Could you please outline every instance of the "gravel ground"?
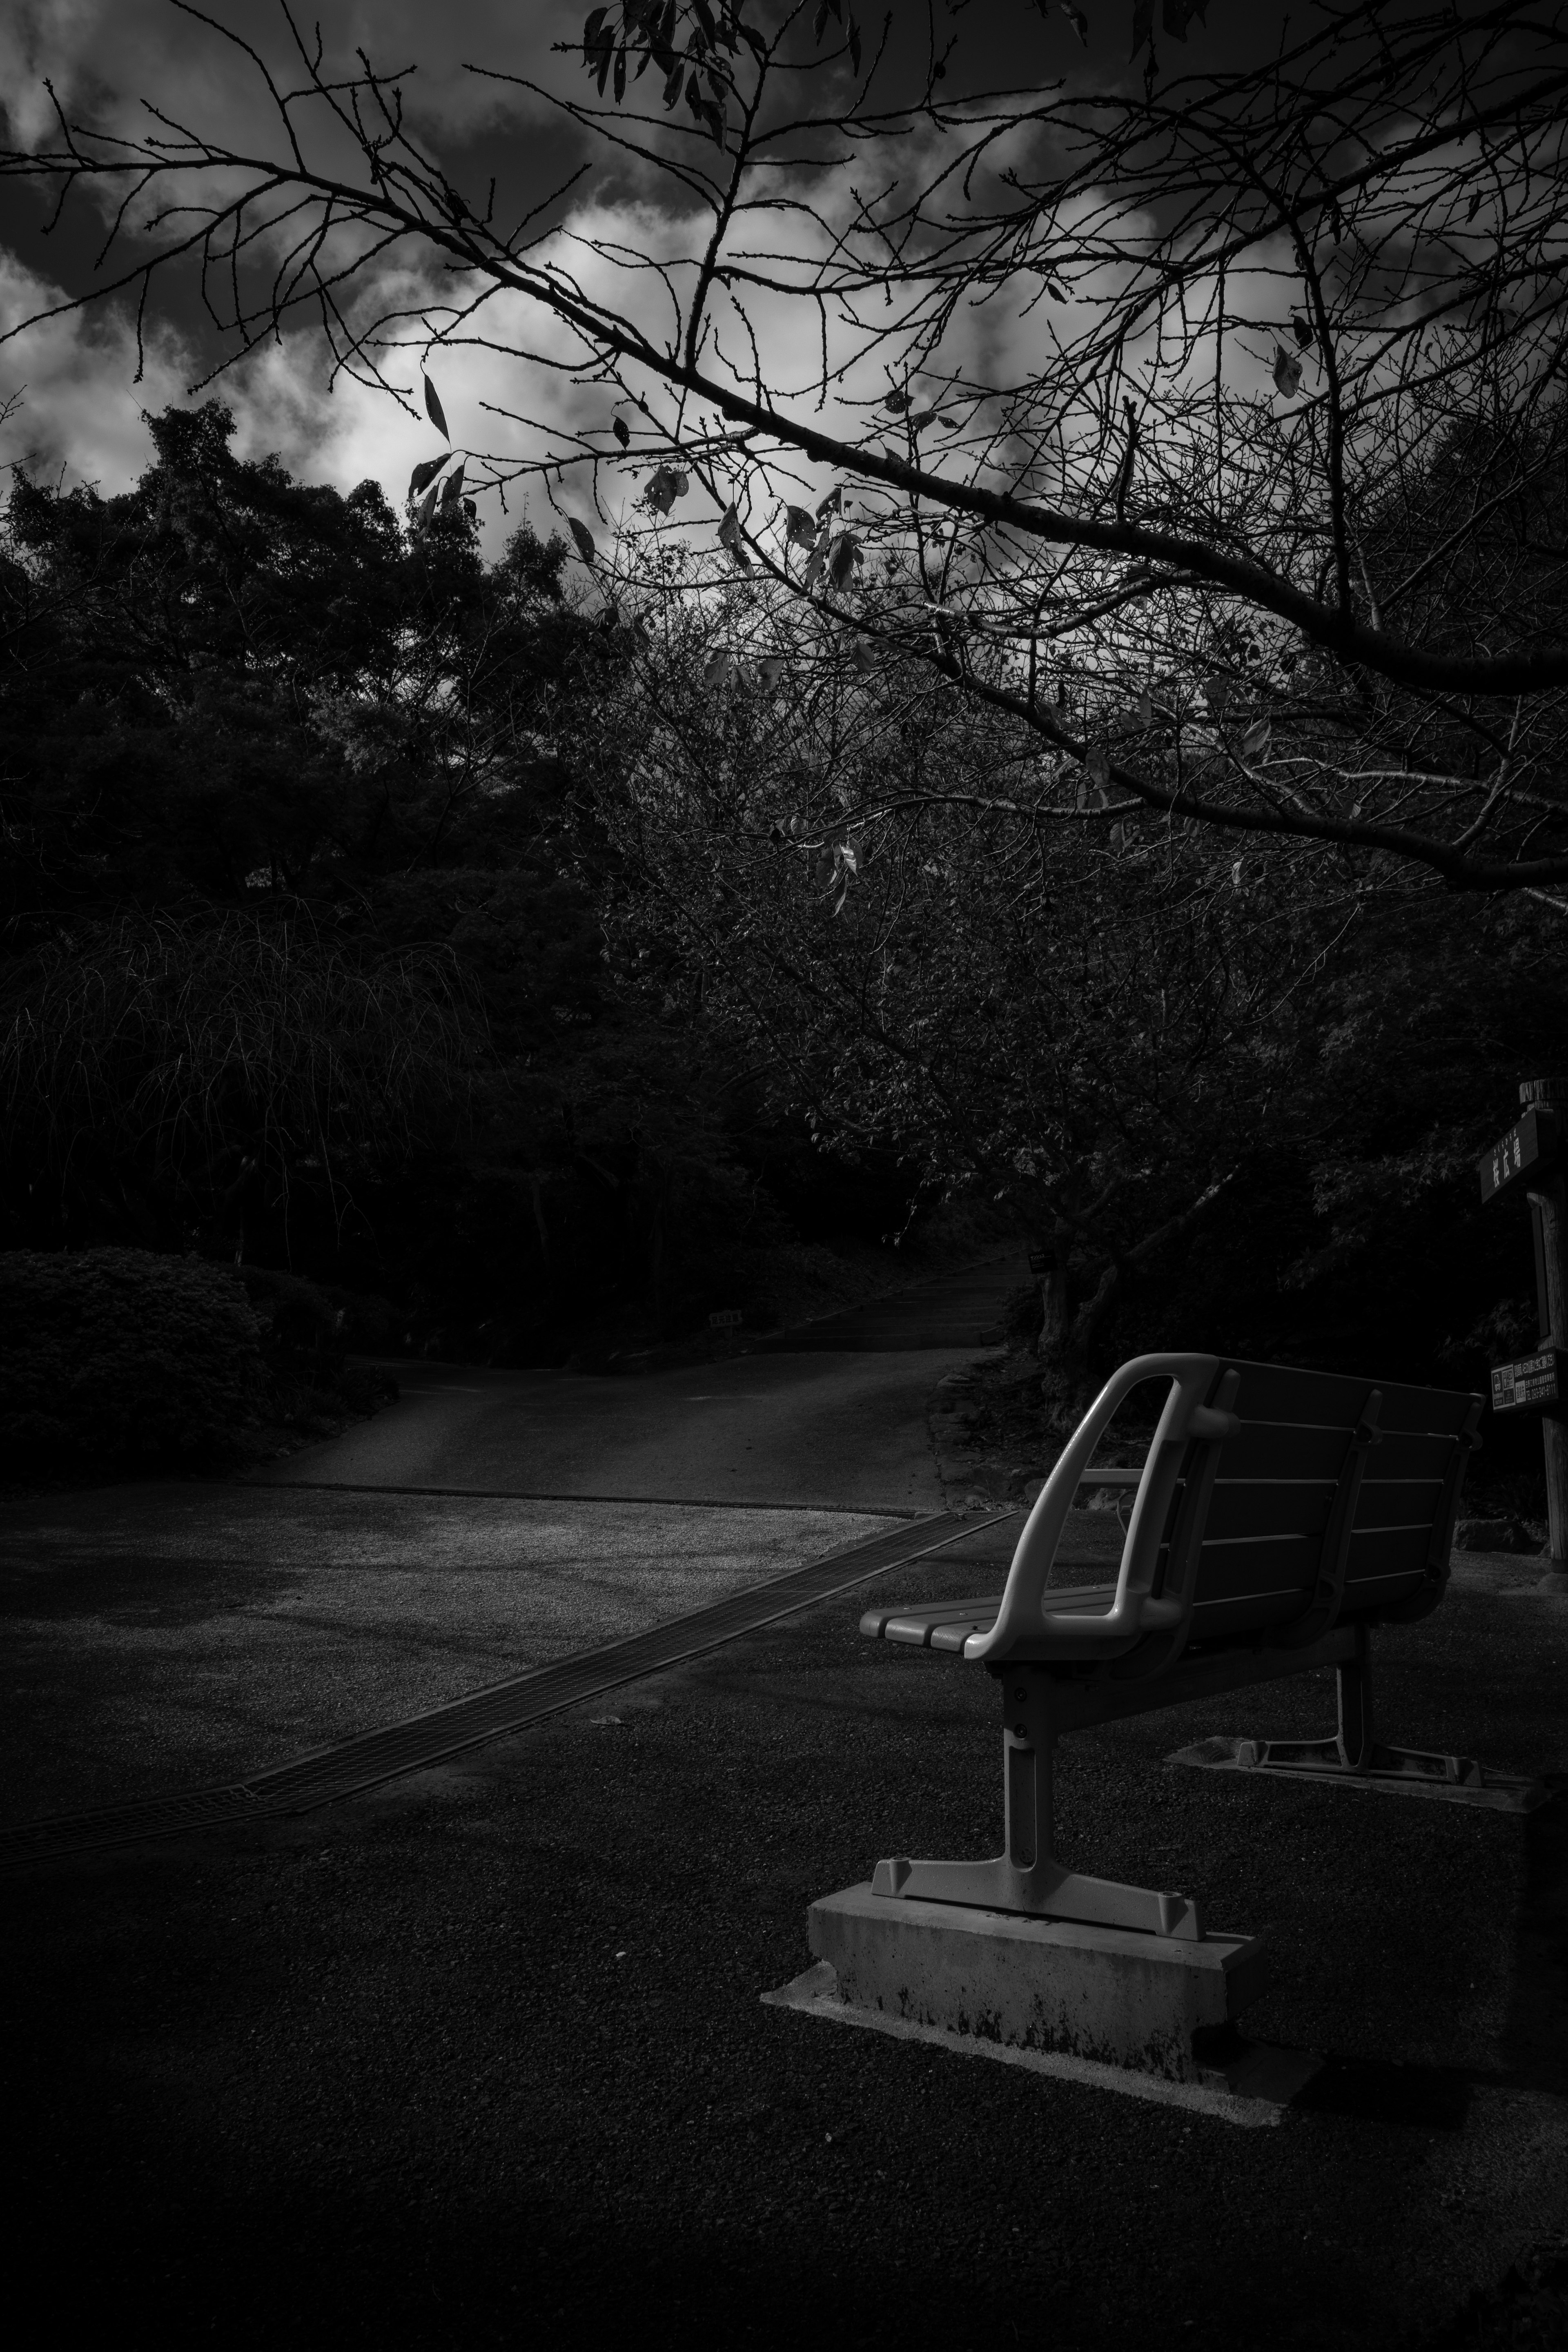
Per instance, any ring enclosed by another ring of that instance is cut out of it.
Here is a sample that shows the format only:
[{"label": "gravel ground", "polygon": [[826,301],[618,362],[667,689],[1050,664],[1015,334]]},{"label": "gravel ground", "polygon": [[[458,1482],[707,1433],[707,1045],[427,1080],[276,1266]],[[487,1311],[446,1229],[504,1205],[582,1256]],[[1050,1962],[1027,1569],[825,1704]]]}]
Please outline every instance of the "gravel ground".
[{"label": "gravel ground", "polygon": [[5,1814],[14,1821],[238,1779],[326,1744],[436,1706],[536,1664],[639,1631],[901,1522],[876,1516],[650,1505],[296,1492],[161,1483],[11,1507],[0,1518],[0,1619],[6,1632]]},{"label": "gravel ground", "polygon": [[[143,2325],[166,2343],[504,2345],[635,2330],[640,2342],[924,2344],[1023,2340],[1085,2347],[1175,2338],[1214,2348],[1389,2347],[1431,2332],[1563,2221],[1568,2070],[1560,1956],[1568,1856],[1561,1801],[1526,1820],[1415,1801],[1237,1781],[1163,1766],[1169,1748],[1214,1730],[1303,1731],[1326,1718],[1332,1691],[1305,1681],[1073,1738],[1061,1750],[1061,1851],[1102,1872],[1192,1887],[1218,1927],[1271,1933],[1279,1983],[1247,2021],[1261,2035],[1335,2053],[1325,2105],[1263,2134],[763,2009],[757,1997],[805,1966],[805,1905],[894,1850],[988,1851],[999,1807],[991,1687],[981,1674],[857,1639],[858,1605],[839,1603],[469,1761],[303,1820],[36,1874],[13,1887],[5,2098],[14,2151],[12,2294],[47,2284],[56,2327]],[[1385,1638],[1383,1685],[1389,1735],[1470,1747],[1504,1769],[1561,1766],[1568,1604],[1518,1591],[1519,1563],[1476,1561],[1432,1622]],[[910,1594],[965,1580],[952,1564],[914,1577]]]}]

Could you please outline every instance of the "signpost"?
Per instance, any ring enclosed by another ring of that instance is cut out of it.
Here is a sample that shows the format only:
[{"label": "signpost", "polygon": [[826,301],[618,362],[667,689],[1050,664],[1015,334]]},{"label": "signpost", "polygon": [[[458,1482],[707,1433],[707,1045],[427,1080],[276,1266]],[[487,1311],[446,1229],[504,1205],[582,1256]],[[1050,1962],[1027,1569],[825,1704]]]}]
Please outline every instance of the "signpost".
[{"label": "signpost", "polygon": [[1568,1354],[1550,1347],[1531,1356],[1490,1369],[1491,1404],[1495,1412],[1560,1412],[1568,1395]]},{"label": "signpost", "polygon": [[1521,1083],[1521,1117],[1479,1163],[1482,1202],[1522,1189],[1531,1205],[1541,1347],[1536,1354],[1491,1369],[1491,1402],[1498,1412],[1531,1412],[1541,1415],[1544,1448],[1551,1566],[1559,1575],[1568,1575],[1568,1193],[1563,1180],[1564,1140],[1568,1124],[1568,1082],[1542,1079]]},{"label": "signpost", "polygon": [[711,1312],[708,1318],[710,1328],[719,1329],[741,1328],[742,1321],[742,1311],[736,1309]]}]

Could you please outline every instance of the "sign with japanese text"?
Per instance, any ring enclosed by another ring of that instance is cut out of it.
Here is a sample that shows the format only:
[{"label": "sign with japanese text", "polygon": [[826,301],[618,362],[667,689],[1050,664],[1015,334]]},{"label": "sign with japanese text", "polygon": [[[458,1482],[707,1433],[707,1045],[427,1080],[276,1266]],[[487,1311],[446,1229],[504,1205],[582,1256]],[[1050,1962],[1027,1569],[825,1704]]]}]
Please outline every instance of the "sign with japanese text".
[{"label": "sign with japanese text", "polygon": [[1561,1351],[1548,1347],[1531,1356],[1490,1369],[1491,1402],[1495,1412],[1545,1411],[1561,1406],[1568,1385],[1564,1376],[1568,1360]]},{"label": "sign with japanese text", "polygon": [[1556,1119],[1550,1109],[1531,1108],[1495,1144],[1479,1165],[1482,1201],[1488,1201],[1505,1189],[1533,1175],[1542,1174],[1556,1162],[1559,1140]]}]

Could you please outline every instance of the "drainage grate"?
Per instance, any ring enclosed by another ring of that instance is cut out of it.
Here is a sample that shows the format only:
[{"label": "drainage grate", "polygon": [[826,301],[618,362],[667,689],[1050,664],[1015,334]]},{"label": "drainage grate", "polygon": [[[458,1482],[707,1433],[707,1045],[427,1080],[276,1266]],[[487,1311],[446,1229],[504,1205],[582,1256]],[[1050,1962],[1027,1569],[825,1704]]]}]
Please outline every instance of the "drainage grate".
[{"label": "drainage grate", "polygon": [[675,1665],[972,1536],[1014,1513],[959,1522],[944,1513],[856,1545],[633,1636],[541,1666],[396,1724],[324,1748],[235,1784],[0,1830],[0,1869],[310,1809],[363,1791],[517,1732],[555,1713]]}]

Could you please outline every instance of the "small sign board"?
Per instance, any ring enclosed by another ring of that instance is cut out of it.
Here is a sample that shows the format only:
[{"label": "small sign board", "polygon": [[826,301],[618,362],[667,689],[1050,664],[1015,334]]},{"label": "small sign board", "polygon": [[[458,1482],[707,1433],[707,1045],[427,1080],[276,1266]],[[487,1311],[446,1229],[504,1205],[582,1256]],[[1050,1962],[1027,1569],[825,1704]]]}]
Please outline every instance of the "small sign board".
[{"label": "small sign board", "polygon": [[1500,1192],[1531,1176],[1544,1173],[1557,1160],[1559,1138],[1556,1120],[1551,1109],[1532,1108],[1498,1141],[1478,1165],[1483,1202],[1489,1200]]},{"label": "small sign board", "polygon": [[1552,1412],[1561,1407],[1568,1390],[1568,1356],[1554,1348],[1546,1348],[1529,1357],[1491,1368],[1490,1376],[1491,1403],[1495,1412]]},{"label": "small sign board", "polygon": [[710,1313],[708,1319],[710,1328],[738,1328],[742,1323],[742,1311],[735,1309],[726,1309]]}]

